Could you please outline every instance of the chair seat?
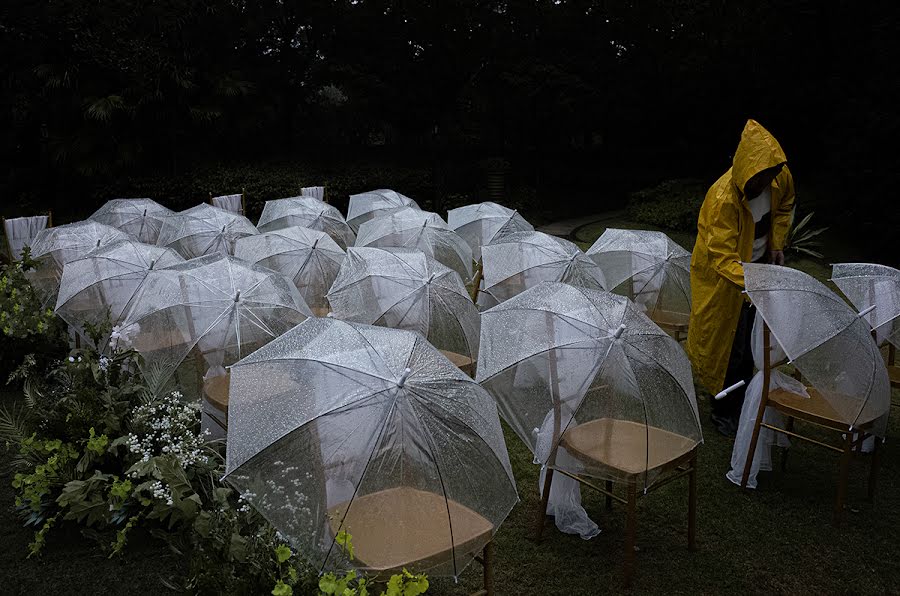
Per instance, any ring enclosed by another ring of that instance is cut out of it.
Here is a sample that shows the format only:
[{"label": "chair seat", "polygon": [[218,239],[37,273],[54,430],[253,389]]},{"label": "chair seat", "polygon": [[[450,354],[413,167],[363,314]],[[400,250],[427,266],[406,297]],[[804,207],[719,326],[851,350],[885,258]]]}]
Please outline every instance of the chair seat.
[{"label": "chair seat", "polygon": [[352,536],[355,564],[367,572],[385,575],[404,569],[426,570],[451,561],[454,554],[472,553],[484,547],[491,539],[494,527],[491,522],[465,506],[436,494],[408,487],[397,487],[359,497],[332,507],[328,512],[332,532],[336,534],[342,529]]},{"label": "chair seat", "polygon": [[589,465],[599,465],[627,478],[658,469],[663,470],[679,463],[699,444],[695,440],[655,427],[635,422],[605,418],[601,418],[568,429],[562,436],[560,444],[571,454]]},{"label": "chair seat", "polygon": [[457,367],[470,376],[474,376],[475,368],[475,361],[470,357],[450,351],[440,350],[441,353]]},{"label": "chair seat", "polygon": [[[842,415],[819,391],[812,387],[807,387],[808,398],[779,388],[769,392],[769,402],[779,410],[790,416],[819,424],[826,427],[841,431],[846,430],[850,423],[846,416]],[[875,418],[859,419],[854,426],[864,428],[872,422]]]},{"label": "chair seat", "polygon": [[226,372],[226,374],[217,376],[204,380],[203,385],[203,393],[208,402],[221,411],[227,413],[229,398],[229,388],[230,372]]}]

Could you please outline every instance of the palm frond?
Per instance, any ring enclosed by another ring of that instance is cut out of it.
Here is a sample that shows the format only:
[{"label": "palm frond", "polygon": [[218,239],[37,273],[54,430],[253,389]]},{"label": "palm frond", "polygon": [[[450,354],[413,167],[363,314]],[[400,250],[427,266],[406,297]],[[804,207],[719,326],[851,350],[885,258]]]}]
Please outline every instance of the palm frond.
[{"label": "palm frond", "polygon": [[824,256],[822,253],[809,249],[801,247],[793,247],[796,251],[812,256],[816,258],[823,258]]},{"label": "palm frond", "polygon": [[0,406],[0,441],[13,444],[19,444],[32,435],[32,431],[28,421],[27,411],[26,408],[18,407],[8,408],[4,406]]},{"label": "palm frond", "polygon": [[117,95],[111,95],[99,98],[86,102],[85,109],[85,116],[90,119],[103,122],[107,122],[111,119],[115,112],[125,108],[125,103],[122,97]]}]

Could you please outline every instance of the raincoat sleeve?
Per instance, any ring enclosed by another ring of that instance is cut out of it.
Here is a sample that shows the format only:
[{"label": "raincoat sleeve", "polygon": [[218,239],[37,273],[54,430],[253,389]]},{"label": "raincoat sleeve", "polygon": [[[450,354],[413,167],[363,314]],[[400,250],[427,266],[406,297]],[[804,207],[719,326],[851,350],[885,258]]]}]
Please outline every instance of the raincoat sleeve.
[{"label": "raincoat sleeve", "polygon": [[717,274],[742,288],[744,287],[744,276],[741,257],[739,251],[739,242],[741,218],[738,208],[734,204],[724,201],[719,203],[713,213],[713,217],[708,219],[700,231],[706,236],[706,240],[709,262]]},{"label": "raincoat sleeve", "polygon": [[795,202],[795,193],[793,179],[786,165],[777,178],[778,196],[773,198],[771,222],[770,250],[781,250],[785,248],[786,240],[791,224],[792,214]]}]

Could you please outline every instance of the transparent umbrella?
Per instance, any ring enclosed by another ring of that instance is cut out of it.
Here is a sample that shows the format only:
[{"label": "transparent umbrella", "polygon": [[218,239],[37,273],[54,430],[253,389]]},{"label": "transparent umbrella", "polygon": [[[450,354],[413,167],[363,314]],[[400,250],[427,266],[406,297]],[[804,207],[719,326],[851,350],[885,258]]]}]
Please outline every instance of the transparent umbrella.
[{"label": "transparent umbrella", "polygon": [[[311,318],[232,367],[226,476],[302,555],[322,569],[346,568],[351,565],[381,576],[402,570],[457,577],[496,531],[518,499],[494,399],[416,333],[351,323],[329,318]],[[353,558],[350,562],[335,538],[342,531],[352,536]]]},{"label": "transparent umbrella", "polygon": [[108,321],[113,326],[120,324],[125,314],[126,308],[151,270],[168,267],[183,262],[183,258],[171,249],[145,244],[131,239],[106,244],[68,263],[63,270],[55,312],[89,342],[91,337],[85,332],[85,325],[97,326]]},{"label": "transparent umbrella", "polygon": [[746,292],[771,331],[772,335],[790,360],[829,408],[829,417],[848,426],[870,428],[873,434],[884,436],[890,401],[890,388],[886,367],[871,333],[869,324],[835,293],[804,272],[780,266],[744,263]]},{"label": "transparent umbrella", "polygon": [[478,295],[479,307],[486,308],[502,302],[543,281],[554,281],[603,291],[606,287],[603,273],[597,265],[590,259],[572,242],[539,232],[517,232],[505,236],[482,248],[484,286]]},{"label": "transparent umbrella", "polygon": [[609,291],[628,297],[652,319],[663,328],[685,326],[689,323],[691,308],[690,269],[691,254],[673,241],[664,233],[656,231],[612,229],[606,230],[585,253],[601,268]]},{"label": "transparent umbrella", "polygon": [[121,333],[130,338],[135,349],[141,353],[148,368],[172,375],[187,396],[196,398],[203,383],[215,383],[212,379],[225,376],[225,368],[286,331],[312,314],[290,279],[269,269],[224,255],[208,255],[150,273],[133,299]]},{"label": "transparent umbrella", "polygon": [[328,295],[335,317],[345,320],[419,332],[451,360],[466,372],[473,372],[477,355],[480,327],[480,317],[457,273],[417,250],[399,249],[353,248],[348,250],[347,259]]},{"label": "transparent umbrella", "polygon": [[845,263],[833,265],[832,280],[859,312],[868,311],[864,317],[875,333],[878,345],[886,341],[896,348],[900,348],[900,270],[879,264],[857,263]]},{"label": "transparent umbrella", "polygon": [[296,226],[308,228],[325,232],[343,249],[354,245],[356,237],[354,232],[347,223],[338,209],[318,199],[311,197],[302,196],[298,197],[267,201],[263,209],[258,225],[260,232],[266,232]]},{"label": "transparent umbrella", "polygon": [[572,473],[616,481],[637,479],[647,488],[664,469],[665,464],[690,452],[702,439],[690,364],[681,346],[623,297],[606,292],[555,283],[543,283],[483,313],[477,379],[497,400],[501,415],[534,454],[536,462]]},{"label": "transparent umbrella", "polygon": [[326,294],[337,276],[345,257],[344,251],[324,232],[298,227],[291,227],[239,239],[236,244],[235,257],[267,267],[292,279],[307,304],[317,316],[324,316],[330,311]]},{"label": "transparent umbrella", "polygon": [[39,232],[31,246],[31,256],[35,262],[35,267],[26,274],[44,305],[52,307],[56,302],[60,282],[65,264],[99,247],[109,243],[130,238],[129,235],[110,226],[88,220],[45,229]]},{"label": "transparent umbrella", "polygon": [[357,232],[363,223],[380,216],[386,215],[407,207],[415,209],[419,209],[418,205],[413,199],[389,189],[382,189],[353,195],[350,194],[347,219],[349,225]]},{"label": "transparent umbrella", "polygon": [[472,254],[470,248],[463,239],[450,229],[440,216],[434,213],[411,208],[405,208],[391,214],[376,218],[365,223],[360,227],[356,246],[407,248],[415,248],[457,272],[465,282],[472,278]]},{"label": "transparent umbrella", "polygon": [[508,234],[523,231],[534,231],[533,226],[524,219],[518,212],[493,202],[484,202],[477,204],[469,205],[453,209],[448,211],[448,221],[449,227],[462,237],[472,249],[474,261],[481,261],[481,247]]},{"label": "transparent umbrella", "polygon": [[165,220],[156,244],[172,248],[187,259],[213,254],[234,254],[234,243],[241,237],[257,234],[257,230],[246,217],[205,203],[177,213]]},{"label": "transparent umbrella", "polygon": [[116,228],[129,234],[141,242],[152,244],[156,244],[165,219],[175,214],[169,209],[148,198],[135,198],[131,199],[116,199],[108,201],[93,214],[90,219]]}]

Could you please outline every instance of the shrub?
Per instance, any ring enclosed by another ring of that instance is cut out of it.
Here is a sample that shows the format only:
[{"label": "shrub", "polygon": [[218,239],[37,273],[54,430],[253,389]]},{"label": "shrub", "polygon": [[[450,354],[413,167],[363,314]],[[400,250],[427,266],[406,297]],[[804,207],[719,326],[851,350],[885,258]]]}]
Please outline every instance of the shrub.
[{"label": "shrub", "polygon": [[27,248],[21,262],[4,265],[0,271],[0,343],[0,373],[5,377],[21,362],[24,355],[34,354],[43,361],[48,358],[57,357],[64,353],[67,346],[63,324],[54,314],[52,308],[43,307],[33,288],[25,276],[25,272],[32,268],[34,264]]},{"label": "shrub", "polygon": [[687,232],[693,232],[696,228],[698,215],[708,187],[704,182],[694,179],[675,179],[663,182],[653,187],[630,194],[627,210],[630,219],[659,228]]}]

